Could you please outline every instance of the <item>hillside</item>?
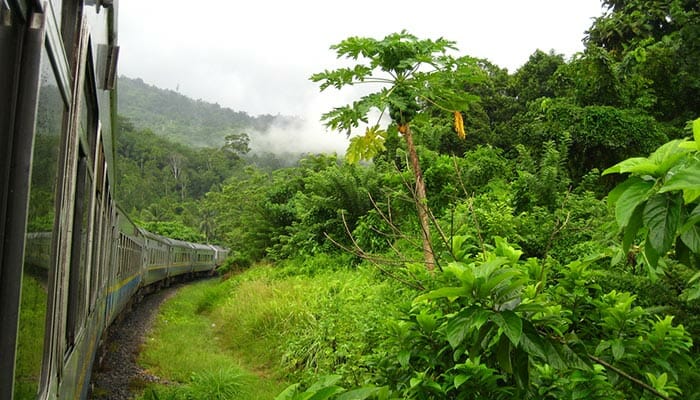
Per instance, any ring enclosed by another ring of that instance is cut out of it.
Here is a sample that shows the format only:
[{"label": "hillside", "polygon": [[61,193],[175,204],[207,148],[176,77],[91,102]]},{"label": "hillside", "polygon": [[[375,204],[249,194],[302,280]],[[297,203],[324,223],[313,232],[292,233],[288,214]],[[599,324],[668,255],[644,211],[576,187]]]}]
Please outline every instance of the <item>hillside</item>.
[{"label": "hillside", "polygon": [[252,116],[242,111],[236,111],[200,100],[194,100],[175,91],[163,89],[147,84],[141,79],[136,79],[120,76],[118,82],[118,104],[119,114],[128,118],[136,128],[152,130],[156,134],[189,145],[200,147],[218,147],[222,145],[226,136],[235,133],[246,133],[254,140],[255,135],[266,131],[274,124],[278,126],[289,125],[299,121],[293,117],[266,115]]}]

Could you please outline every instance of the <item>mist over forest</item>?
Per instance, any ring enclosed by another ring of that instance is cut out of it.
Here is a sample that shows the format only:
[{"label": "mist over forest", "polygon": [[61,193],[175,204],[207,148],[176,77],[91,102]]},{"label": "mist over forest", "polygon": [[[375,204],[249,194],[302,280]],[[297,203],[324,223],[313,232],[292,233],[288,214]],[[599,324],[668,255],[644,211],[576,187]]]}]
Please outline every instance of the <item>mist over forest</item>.
[{"label": "mist over forest", "polygon": [[118,82],[118,104],[119,114],[125,117],[138,129],[147,129],[158,135],[186,145],[197,147],[221,147],[225,142],[226,135],[245,133],[250,139],[249,145],[252,154],[271,153],[287,158],[298,158],[299,154],[308,153],[343,152],[345,145],[319,129],[316,121],[308,121],[300,116],[276,115],[267,114],[259,115],[251,115],[244,111],[236,111],[226,107],[200,99],[192,99],[173,90],[159,88],[140,79],[121,76]]}]

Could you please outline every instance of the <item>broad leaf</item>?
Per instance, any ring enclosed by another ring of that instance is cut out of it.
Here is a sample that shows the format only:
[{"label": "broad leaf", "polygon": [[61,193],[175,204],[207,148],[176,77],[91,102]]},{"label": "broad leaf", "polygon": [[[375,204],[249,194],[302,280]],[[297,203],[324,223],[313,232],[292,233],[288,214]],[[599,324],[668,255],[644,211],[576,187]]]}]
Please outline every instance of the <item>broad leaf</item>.
[{"label": "broad leaf", "polygon": [[657,267],[660,256],[649,242],[649,237],[647,236],[645,243],[644,250],[642,254],[645,260],[645,264],[649,277],[652,281],[656,281],[658,277]]},{"label": "broad leaf", "polygon": [[437,324],[437,319],[435,315],[425,310],[423,310],[416,316],[416,320],[421,328],[427,332],[432,332],[436,328]]},{"label": "broad leaf", "polygon": [[456,316],[452,318],[447,322],[445,334],[448,341],[453,349],[461,344],[471,328],[471,314],[474,312],[473,307],[468,309],[460,311]]},{"label": "broad leaf", "polygon": [[681,235],[681,239],[683,242],[693,253],[700,254],[700,224],[695,224],[683,233]]},{"label": "broad leaf", "polygon": [[314,392],[324,388],[331,387],[341,380],[342,376],[338,375],[326,375],[318,378],[318,380],[308,388],[307,392]]},{"label": "broad leaf", "polygon": [[[344,388],[337,386],[330,386],[328,387],[324,387],[315,391],[312,396],[306,398],[309,400],[324,400],[333,398],[336,394],[340,393],[345,392]],[[308,392],[312,391],[309,388]]]},{"label": "broad leaf", "polygon": [[637,177],[632,177],[627,181],[632,181],[620,195],[615,206],[615,216],[619,227],[623,228],[627,226],[631,217],[633,214],[635,209],[639,204],[648,199],[651,190],[654,184],[652,181],[647,181]]},{"label": "broad leaf", "polygon": [[335,400],[363,400],[371,397],[383,389],[380,387],[363,387],[365,388],[360,388],[349,391],[338,396]]},{"label": "broad leaf", "polygon": [[700,272],[699,272],[689,279],[688,283],[690,286],[686,291],[687,300],[694,300],[700,298]]},{"label": "broad leaf", "polygon": [[[649,159],[656,167],[655,171],[648,173],[656,177],[660,177],[664,175],[680,160],[685,157],[688,150],[681,147],[682,140],[674,140],[665,144],[660,147],[650,155]],[[638,172],[639,175],[643,175],[645,172]]]},{"label": "broad leaf", "polygon": [[479,289],[479,293],[480,297],[492,296],[496,294],[492,292],[496,287],[505,281],[509,280],[522,274],[519,270],[509,269],[494,275],[488,278],[485,282]]},{"label": "broad leaf", "polygon": [[631,246],[634,242],[636,235],[638,231],[642,226],[643,222],[643,211],[644,207],[641,206],[637,206],[634,211],[631,217],[627,226],[624,230],[622,249],[625,254],[626,254]]},{"label": "broad leaf", "polygon": [[547,353],[544,341],[530,321],[526,320],[523,321],[523,333],[520,340],[521,347],[529,354],[546,361]]},{"label": "broad leaf", "polygon": [[477,331],[487,321],[491,312],[476,306],[474,306],[461,310],[458,314],[448,320],[445,331],[448,341],[453,348],[455,348],[461,344],[469,331]]},{"label": "broad leaf", "polygon": [[685,220],[683,225],[680,230],[680,233],[684,233],[686,231],[690,229],[694,226],[700,224],[700,204],[698,204],[690,213]]},{"label": "broad leaf", "polygon": [[293,399],[300,385],[301,384],[298,383],[290,385],[275,397],[275,400],[289,400]]},{"label": "broad leaf", "polygon": [[608,193],[607,198],[607,205],[613,208],[619,199],[619,198],[627,189],[630,186],[636,182],[637,178],[633,179],[629,178],[628,179],[619,184]]},{"label": "broad leaf", "polygon": [[511,358],[511,352],[512,346],[510,341],[505,337],[501,337],[498,344],[496,351],[496,357],[499,365],[506,373],[511,374],[513,373],[513,368]]},{"label": "broad leaf", "polygon": [[406,367],[409,365],[411,356],[411,352],[408,350],[403,350],[398,353],[397,358],[399,362],[399,363],[402,367]]},{"label": "broad leaf", "polygon": [[513,264],[517,263],[524,251],[514,249],[516,248],[510,246],[506,240],[498,236],[493,238],[496,244],[495,255],[500,256],[507,258],[510,263]]},{"label": "broad leaf", "polygon": [[679,226],[681,206],[681,199],[679,195],[667,194],[658,194],[651,197],[645,205],[643,215],[645,225],[650,229],[647,238],[648,242],[653,248],[659,256],[664,255],[672,246]]},{"label": "broad leaf", "polygon": [[462,384],[470,379],[471,375],[459,374],[454,377],[454,379],[453,383],[456,389],[457,388],[458,389]]},{"label": "broad leaf", "polygon": [[613,356],[615,360],[620,360],[623,356],[625,352],[625,348],[624,344],[620,338],[615,338],[611,343],[611,348]]},{"label": "broad leaf", "polygon": [[[684,190],[684,199],[686,204],[694,201],[697,197],[696,193],[700,190],[700,160],[695,160],[681,169],[668,179],[659,191],[660,193],[678,190]],[[685,196],[686,190],[693,194],[689,196]]]},{"label": "broad leaf", "polygon": [[499,326],[510,340],[513,345],[516,346],[520,343],[520,339],[523,332],[523,321],[518,315],[511,311],[506,310],[492,315],[491,320]]},{"label": "broad leaf", "polygon": [[652,161],[644,157],[636,157],[627,159],[603,171],[602,175],[605,175],[613,173],[634,173],[643,175],[647,174],[650,175],[654,175],[658,166]]},{"label": "broad leaf", "polygon": [[418,303],[427,300],[442,298],[450,298],[452,299],[467,296],[470,294],[467,288],[461,287],[443,287],[419,296],[414,299],[413,304]]}]

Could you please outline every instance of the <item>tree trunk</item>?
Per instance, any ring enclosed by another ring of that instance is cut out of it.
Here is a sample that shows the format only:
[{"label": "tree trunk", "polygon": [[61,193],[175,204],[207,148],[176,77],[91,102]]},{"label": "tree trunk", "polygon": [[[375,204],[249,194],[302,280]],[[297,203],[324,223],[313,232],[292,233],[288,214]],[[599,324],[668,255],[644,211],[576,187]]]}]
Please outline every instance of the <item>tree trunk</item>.
[{"label": "tree trunk", "polygon": [[399,130],[405,138],[407,145],[409,160],[415,179],[415,183],[414,198],[421,228],[423,250],[426,267],[429,271],[433,271],[435,267],[435,259],[430,237],[430,219],[429,221],[427,198],[425,184],[419,162],[410,127],[407,125],[399,126]]}]

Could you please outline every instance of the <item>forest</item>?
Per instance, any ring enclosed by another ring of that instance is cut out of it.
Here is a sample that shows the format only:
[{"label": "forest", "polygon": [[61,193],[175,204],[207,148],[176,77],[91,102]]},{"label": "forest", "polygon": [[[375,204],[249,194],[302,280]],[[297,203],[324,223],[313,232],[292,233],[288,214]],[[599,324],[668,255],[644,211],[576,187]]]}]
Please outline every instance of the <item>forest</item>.
[{"label": "forest", "polygon": [[[321,90],[339,90],[350,85],[370,85],[375,91],[324,114],[324,122],[338,134],[353,133],[346,155],[306,154],[293,161],[249,151],[248,124],[221,126],[215,134],[225,139],[207,148],[170,140],[121,117],[117,135],[118,199],[127,212],[149,230],[176,237],[226,245],[234,254],[220,270],[226,279],[209,290],[197,311],[217,320],[215,334],[229,339],[231,348],[263,346],[274,356],[264,362],[278,379],[291,383],[276,399],[448,398],[453,399],[643,399],[698,398],[700,346],[700,5],[695,1],[603,0],[609,11],[594,20],[584,38],[585,50],[569,59],[557,53],[538,50],[513,74],[485,60],[458,54],[455,44],[445,39],[422,39],[403,31],[380,38],[349,37],[331,48],[351,66],[311,75]],[[255,278],[278,300],[280,284],[295,288],[302,309],[286,309],[297,303],[294,296],[251,326],[234,319],[232,299]],[[242,326],[261,337],[286,336],[255,346],[250,338],[233,338]]]}]

